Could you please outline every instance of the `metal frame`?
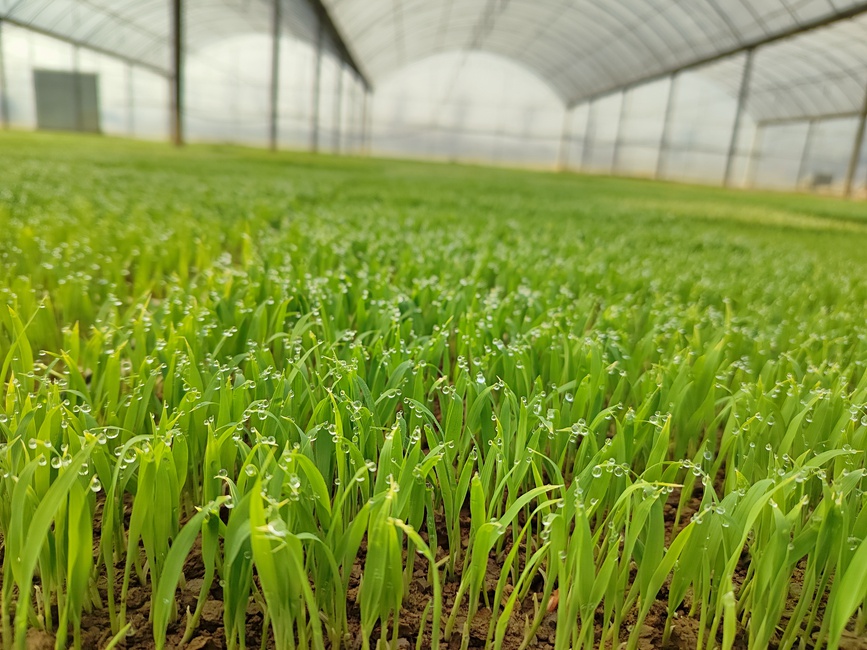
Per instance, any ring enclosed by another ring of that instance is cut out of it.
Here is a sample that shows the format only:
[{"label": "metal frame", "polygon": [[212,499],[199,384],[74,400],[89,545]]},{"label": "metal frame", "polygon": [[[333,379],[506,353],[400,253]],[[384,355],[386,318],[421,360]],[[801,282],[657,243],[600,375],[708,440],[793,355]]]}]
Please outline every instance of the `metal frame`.
[{"label": "metal frame", "polygon": [[360,128],[361,132],[360,136],[360,151],[361,155],[369,155],[369,112],[370,90],[367,88],[363,88],[363,92],[361,116],[361,123]]},{"label": "metal frame", "polygon": [[[144,3],[137,0],[116,0],[117,7],[85,2],[91,10],[91,20],[88,31],[82,36],[73,36],[63,21],[58,21],[56,25],[43,19],[43,9],[50,4],[50,0],[41,0],[42,8],[38,7],[24,17],[15,15],[15,10],[26,0],[17,0],[0,18],[13,25],[126,62],[132,63],[169,79],[173,73],[172,65],[157,65],[143,50],[144,43],[153,50],[155,46],[173,49],[172,25],[173,0],[167,3],[169,18],[167,31],[157,29],[143,30],[141,24],[150,18],[159,19],[156,24],[161,24],[165,15],[160,3]],[[353,68],[367,88],[373,89],[369,78],[333,21],[328,10],[321,0],[296,0],[293,11],[283,15],[283,23],[292,27],[303,38],[305,23],[304,13],[308,11],[325,25],[339,56]],[[264,24],[270,32],[271,19],[261,20],[261,16],[248,17],[249,3],[198,3],[195,9],[200,18],[203,14],[207,20],[190,24],[190,29],[220,37],[222,31],[213,29],[221,12],[235,19],[235,23],[227,23],[224,33],[237,26],[248,31],[259,31]],[[117,27],[139,30],[143,42],[135,44],[121,43],[115,48]],[[307,6],[300,13],[298,5]],[[243,4],[242,8],[232,7],[236,4]]]},{"label": "metal frame", "polygon": [[659,145],[657,163],[654,177],[658,180],[662,178],[665,168],[667,162],[666,158],[670,144],[669,142],[672,125],[672,118],[678,81],[680,77],[678,73],[674,73],[670,77],[664,116],[663,128]]},{"label": "metal frame", "polygon": [[[307,0],[318,17],[320,28],[327,32],[335,46],[340,59],[349,65],[357,74],[367,90],[373,90],[373,86],[367,75],[348,46],[340,31],[335,24],[328,10],[321,0]],[[319,39],[321,43],[321,34]]]},{"label": "metal frame", "polygon": [[325,32],[324,23],[320,21],[317,34],[314,63],[314,83],[312,95],[311,130],[311,141],[310,148],[312,152],[317,153],[319,149],[320,107],[320,96],[323,52],[324,30]]},{"label": "metal frame", "polygon": [[82,40],[69,37],[55,31],[38,27],[6,15],[0,15],[0,21],[65,43],[71,45],[87,49],[93,52],[107,56],[148,70],[163,77],[170,78],[172,73],[164,68],[118,52],[92,44]]},{"label": "metal frame", "polygon": [[844,10],[803,23],[795,27],[748,41],[740,42],[737,46],[720,51],[709,56],[699,57],[686,64],[668,67],[660,71],[640,78],[625,84],[618,84],[590,94],[576,97],[571,99],[571,106],[588,101],[597,99],[620,91],[626,88],[642,85],[665,78],[665,77],[718,62],[732,57],[747,52],[846,20],[857,17],[867,12],[867,2],[861,2]]},{"label": "metal frame", "polygon": [[594,108],[595,100],[588,102],[588,114],[585,129],[582,151],[581,169],[585,171],[588,167],[588,163],[592,158],[592,154],[595,137],[595,113]]},{"label": "metal frame", "polygon": [[126,66],[127,104],[127,128],[129,137],[134,137],[135,133],[135,129],[134,110],[135,106],[134,99],[134,81],[133,77],[134,69],[132,63],[127,63]]},{"label": "metal frame", "polygon": [[280,68],[280,48],[282,13],[282,0],[273,0],[272,31],[271,67],[270,90],[269,146],[272,152],[278,150],[279,120],[279,90]]},{"label": "metal frame", "polygon": [[826,113],[787,117],[764,119],[757,122],[756,125],[767,126],[776,126],[788,124],[793,124],[811,120],[820,121],[858,117],[860,116],[860,111],[843,111],[841,112]]},{"label": "metal frame", "polygon": [[359,149],[359,131],[360,107],[359,88],[360,84],[356,81],[357,77],[353,74],[353,82],[350,88],[349,99],[350,97],[348,117],[347,151],[352,154],[357,154]]},{"label": "metal frame", "polygon": [[743,0],[726,3],[718,0],[646,2],[639,0],[583,0],[579,2],[539,2],[535,0],[496,2],[489,0],[400,0],[377,2],[366,0],[327,1],[345,34],[376,78],[383,77],[406,64],[446,50],[484,50],[520,62],[547,82],[571,108],[583,101],[666,76],[674,72],[718,61],[749,49],[867,13],[867,1],[824,2],[810,1],[808,7],[794,7],[786,0]]},{"label": "metal frame", "polygon": [[[180,145],[184,142],[184,67],[186,28],[184,0],[171,0],[168,4],[168,42],[170,61],[168,68],[143,59],[144,54],[137,56],[109,47],[102,47],[98,40],[120,24],[127,27],[135,25],[131,16],[106,10],[100,15],[98,6],[94,27],[86,37],[75,37],[52,25],[40,25],[36,19],[40,12],[34,14],[33,22],[12,16],[0,14],[0,21],[72,45],[75,49],[80,47],[125,63],[129,66],[137,66],[166,78],[169,85],[169,133],[173,144]],[[368,77],[349,48],[321,0],[303,0],[317,20],[316,37],[317,57],[321,61],[324,35],[327,33],[339,58],[354,71],[366,91],[371,91],[373,87]],[[277,149],[279,134],[279,56],[281,28],[287,19],[291,22],[294,18],[283,14],[282,0],[273,0],[272,14],[269,23],[272,39],[272,72],[270,106],[269,142],[272,149]],[[315,134],[313,138],[313,148],[318,149],[319,116],[315,115]],[[164,33],[154,30],[150,36],[162,46]],[[0,120],[7,121],[7,112],[0,105]],[[10,14],[24,0],[20,0],[9,9]],[[317,86],[316,93],[318,114],[318,98],[320,90]],[[1,72],[0,83],[6,83]],[[198,27],[197,23],[190,26],[194,29]],[[150,13],[159,13],[155,8]],[[133,131],[132,120],[129,129]]]},{"label": "metal frame", "polygon": [[844,188],[844,193],[846,197],[851,197],[854,189],[854,180],[859,164],[864,141],[865,131],[867,128],[867,89],[865,89],[862,111],[861,111],[848,167]]},{"label": "metal frame", "polygon": [[630,89],[624,88],[621,94],[621,101],[616,134],[614,139],[611,172],[613,175],[617,173],[619,166],[620,150],[622,146],[622,132],[628,105],[628,100]]},{"label": "metal frame", "polygon": [[723,185],[728,188],[731,184],[731,180],[734,162],[734,158],[737,152],[738,141],[745,107],[749,97],[749,91],[753,67],[755,49],[748,49],[746,52],[746,58],[742,72],[741,82],[737,102],[736,114],[727,156],[726,166],[723,179]]},{"label": "metal frame", "polygon": [[808,161],[811,154],[813,143],[815,127],[817,120],[812,118],[808,123],[807,131],[797,174],[795,185],[796,187],[800,186],[801,182],[805,175]]},{"label": "metal frame", "polygon": [[342,111],[343,93],[343,83],[344,69],[342,63],[338,68],[336,84],[336,93],[334,109],[334,152],[338,154],[341,152]]},{"label": "metal frame", "polygon": [[172,140],[175,146],[182,146],[184,142],[183,117],[183,0],[172,0],[172,10],[171,14],[172,28],[172,66],[170,99],[171,131]]},{"label": "metal frame", "polygon": [[77,46],[73,46],[73,72],[75,75],[75,79],[73,87],[73,98],[75,106],[76,130],[83,131],[82,101],[79,72],[80,70],[80,48]]},{"label": "metal frame", "polygon": [[761,151],[764,145],[765,125],[757,124],[755,130],[753,141],[751,146],[748,167],[746,173],[746,181],[747,187],[751,188],[755,187],[758,172],[758,168],[761,157]]},{"label": "metal frame", "polygon": [[568,170],[572,137],[572,120],[574,117],[572,109],[564,107],[565,112],[564,115],[563,126],[561,134],[561,142],[559,158],[559,169],[562,171]]}]

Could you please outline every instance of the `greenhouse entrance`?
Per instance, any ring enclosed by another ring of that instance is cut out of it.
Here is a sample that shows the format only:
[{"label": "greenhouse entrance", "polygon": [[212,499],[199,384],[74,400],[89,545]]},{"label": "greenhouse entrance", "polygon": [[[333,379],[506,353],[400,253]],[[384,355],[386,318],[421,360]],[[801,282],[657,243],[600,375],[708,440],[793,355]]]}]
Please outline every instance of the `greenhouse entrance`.
[{"label": "greenhouse entrance", "polygon": [[100,127],[98,93],[98,75],[73,72],[49,70],[34,70],[34,85],[36,104],[37,127],[41,130],[54,130],[99,133]]}]

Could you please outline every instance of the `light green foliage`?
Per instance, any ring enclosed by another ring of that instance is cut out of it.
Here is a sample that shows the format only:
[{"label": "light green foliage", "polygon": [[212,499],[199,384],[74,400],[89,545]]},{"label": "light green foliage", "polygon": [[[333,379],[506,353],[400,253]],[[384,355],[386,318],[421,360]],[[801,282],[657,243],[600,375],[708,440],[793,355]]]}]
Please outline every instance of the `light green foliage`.
[{"label": "light green foliage", "polygon": [[[152,633],[159,649],[192,639],[213,590],[221,592],[226,646],[245,649],[249,603],[263,613],[263,636],[278,649],[351,646],[350,620],[356,616],[364,648],[397,646],[410,588],[426,590],[416,648],[469,641],[475,615],[487,610],[487,646],[500,649],[517,624],[528,648],[547,617],[556,623],[556,649],[637,646],[651,608],[669,612],[658,642],[667,642],[679,617],[696,619],[700,648],[837,646],[867,625],[867,523],[865,463],[867,436],[867,221],[863,204],[596,178],[193,147],[180,153],[148,144],[3,134],[0,143],[0,518],[3,648],[23,649],[33,626],[54,635],[57,647],[81,647],[81,617],[94,611],[111,631],[109,645],[145,643]],[[149,626],[134,630],[127,608],[128,591],[138,584],[151,594]],[[201,567],[202,586],[188,612],[177,605],[188,562]]]}]

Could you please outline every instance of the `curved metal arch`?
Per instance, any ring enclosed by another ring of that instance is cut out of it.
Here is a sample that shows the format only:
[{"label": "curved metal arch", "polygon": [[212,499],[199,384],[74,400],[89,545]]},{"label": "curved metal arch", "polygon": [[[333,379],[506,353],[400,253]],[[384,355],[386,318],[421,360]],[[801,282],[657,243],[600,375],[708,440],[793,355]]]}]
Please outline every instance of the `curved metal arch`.
[{"label": "curved metal arch", "polygon": [[[340,27],[377,78],[384,76],[397,67],[459,43],[523,60],[571,105],[583,99],[605,94],[755,46],[779,36],[790,36],[800,29],[812,29],[820,23],[850,17],[867,10],[864,0],[802,0],[796,5],[787,0],[689,0],[580,0],[552,5],[548,11],[527,0],[507,0],[498,3],[491,0],[395,0],[376,2],[369,0],[325,0]],[[391,35],[398,26],[408,45],[399,56]],[[484,16],[487,20],[483,37],[476,43],[471,42]],[[510,25],[520,25],[522,34],[515,39],[517,28]]]},{"label": "curved metal arch", "polygon": [[[796,92],[796,84],[795,79],[803,78],[811,64],[808,59],[798,57],[794,61],[791,54],[785,54],[773,56],[773,52],[766,49],[757,53],[757,61],[753,71],[750,103],[749,110],[755,117],[763,117],[764,111],[754,109],[759,102],[756,97],[764,93],[772,93],[779,88],[788,88],[793,92],[787,97],[788,103],[805,114],[822,112],[814,98],[802,93]],[[813,104],[813,109],[809,108],[807,104]],[[765,59],[772,57],[770,63]],[[775,102],[775,106],[779,107],[779,102]],[[764,83],[764,79],[772,80]]]},{"label": "curved metal arch", "polygon": [[[527,50],[522,57],[516,57],[513,45],[515,41],[526,35],[526,31],[501,28],[486,38],[485,46],[474,48],[480,51],[486,51],[511,60],[526,67],[539,77],[548,85],[565,101],[574,87],[566,87],[556,82],[552,75],[540,75],[539,71],[547,68],[552,61],[551,57],[545,57],[543,53]],[[369,50],[368,55],[368,61],[375,60],[380,54],[387,55],[390,48],[389,43],[383,43],[378,48]],[[434,34],[435,26],[429,25],[423,29],[415,32],[415,37],[419,39],[427,39]],[[431,52],[425,57],[443,52],[463,49],[458,42],[455,47],[447,47]],[[569,47],[569,41],[563,39],[563,35],[558,35],[556,43],[561,50]],[[598,64],[609,73],[615,70],[607,62],[603,61]],[[400,68],[396,68],[384,74],[380,78],[385,78]],[[640,63],[640,59],[635,59],[635,63]],[[418,57],[412,57],[416,60],[423,60]]]},{"label": "curved metal arch", "polygon": [[[590,9],[596,11],[596,20],[588,21],[586,25],[578,23],[574,26],[584,37],[596,41],[574,52],[574,56],[579,56],[603,43],[611,43],[617,40],[613,35],[613,30],[622,26],[622,19],[604,6],[591,4]],[[374,36],[376,31],[389,21],[378,13],[362,11],[351,17],[344,26],[346,33],[352,32],[354,42],[360,43],[366,38]],[[460,32],[458,39],[463,43],[468,42],[483,10],[483,4],[462,3],[463,7],[474,7],[474,12],[464,10],[462,18],[456,18],[452,9],[448,23],[454,32]],[[577,33],[561,34],[547,30],[545,34],[547,43],[554,46],[546,48],[552,60],[570,60],[571,52],[564,51],[563,44],[571,50],[576,50],[575,42]],[[510,13],[522,11],[525,21],[521,25],[532,24],[538,28],[549,24],[539,20],[538,3],[517,2],[513,0],[508,6]],[[388,54],[393,46],[387,39],[375,39],[380,45],[370,45],[364,57],[371,64],[380,52]],[[440,15],[445,12],[442,3],[419,2],[421,10]],[[639,62],[645,60],[641,53],[624,48],[626,55]],[[647,54],[657,57],[657,48],[646,42],[644,48]],[[423,29],[434,29],[434,21],[423,23]],[[607,34],[599,34],[600,23],[605,23]],[[502,30],[502,27],[496,27],[487,37]],[[381,74],[388,72],[388,67],[395,67],[393,63],[382,70]],[[418,55],[423,57],[430,53],[426,51]],[[405,4],[412,5],[414,0],[410,0]],[[464,18],[467,23],[457,23]],[[438,29],[445,29],[441,22]]]},{"label": "curved metal arch", "polygon": [[[171,22],[167,0],[22,0],[0,4],[0,19],[22,27],[109,55],[131,63],[137,63],[165,75],[171,74]],[[236,34],[260,33],[267,36],[272,33],[273,4],[272,0],[184,0],[186,21],[185,47],[192,52]],[[283,32],[305,41],[314,42],[323,10],[319,11],[314,6],[319,0],[282,0],[281,22]],[[352,56],[344,53],[339,43],[332,47],[342,56]],[[70,9],[75,9],[78,20],[70,19]]]},{"label": "curved metal arch", "polygon": [[[829,26],[820,30],[765,47],[758,52],[753,77],[749,111],[758,121],[798,117],[806,119],[814,115],[857,111],[863,102],[865,78],[864,70],[867,66],[867,16]],[[712,68],[705,73],[734,92],[735,76],[729,70]],[[836,92],[834,97],[827,96],[829,86]]]},{"label": "curved metal arch", "polygon": [[[538,15],[538,11],[526,3],[514,3],[510,6],[513,11],[521,10],[524,21],[518,21],[521,26],[520,31],[513,31],[507,26],[499,26],[488,34],[477,49],[488,50],[529,63],[534,68],[537,75],[543,77],[565,100],[575,89],[574,79],[567,76],[552,74],[551,70],[558,71],[557,64],[565,59],[567,65],[574,65],[574,60],[587,59],[588,53],[607,43],[620,48],[614,58],[627,61],[634,66],[643,64],[646,58],[631,48],[619,46],[618,40],[604,34],[599,34],[598,21],[581,27],[585,43],[583,48],[577,49],[575,43],[579,35],[546,30],[546,49],[525,48],[521,53],[517,49],[514,42],[526,38],[526,29],[522,26]],[[456,41],[454,46],[446,48],[442,39],[429,38],[442,28],[442,22],[419,20],[420,25],[412,34],[420,41],[437,41],[435,46],[426,51],[417,52],[414,58],[422,58],[432,52],[463,47],[478,20],[478,15],[470,15],[465,12],[463,16],[450,18],[451,39]],[[365,52],[368,65],[376,72],[379,60],[390,57],[391,43],[386,39],[367,47]],[[362,35],[373,29],[382,27],[382,21],[375,17],[366,17],[362,24],[355,23],[358,33]],[[596,63],[603,71],[603,77],[607,78],[616,73],[616,69],[608,59],[601,59]],[[613,26],[620,26],[622,21],[608,11],[603,11],[602,18]],[[443,13],[431,5],[427,5],[427,13],[434,15]],[[380,74],[385,75],[395,66],[390,66]]]}]

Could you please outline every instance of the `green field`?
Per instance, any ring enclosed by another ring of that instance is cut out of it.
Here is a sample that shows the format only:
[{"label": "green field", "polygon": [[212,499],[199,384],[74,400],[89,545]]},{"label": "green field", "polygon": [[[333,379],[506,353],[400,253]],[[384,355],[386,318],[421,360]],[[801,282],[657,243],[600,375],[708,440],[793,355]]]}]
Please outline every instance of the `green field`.
[{"label": "green field", "polygon": [[162,648],[385,648],[763,648],[862,647],[867,621],[867,205],[814,197],[754,193],[606,178],[197,146],[185,149],[101,138],[0,133],[0,535],[3,647]]}]

